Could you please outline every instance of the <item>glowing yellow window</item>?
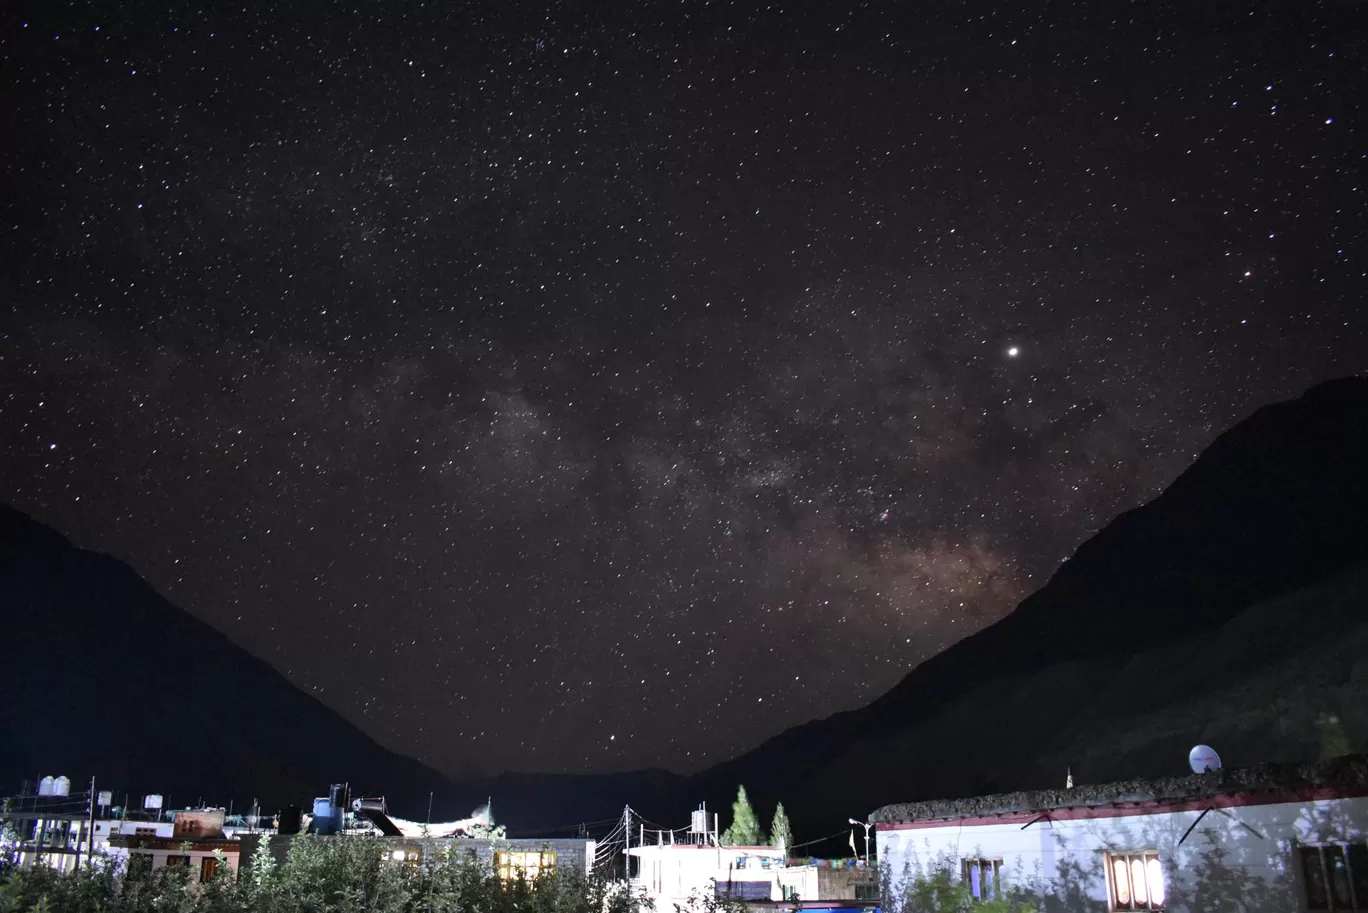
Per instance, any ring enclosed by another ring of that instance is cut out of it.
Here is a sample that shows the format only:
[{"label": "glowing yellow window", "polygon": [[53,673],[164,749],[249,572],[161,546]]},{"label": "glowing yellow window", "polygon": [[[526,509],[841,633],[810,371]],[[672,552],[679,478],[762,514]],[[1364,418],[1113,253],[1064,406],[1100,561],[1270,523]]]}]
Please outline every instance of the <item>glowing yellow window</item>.
[{"label": "glowing yellow window", "polygon": [[1110,911],[1163,910],[1165,903],[1165,890],[1162,867],[1157,855],[1153,852],[1137,853],[1107,854]]},{"label": "glowing yellow window", "polygon": [[552,851],[497,851],[494,855],[496,873],[502,881],[509,882],[517,880],[520,876],[529,882],[536,882],[539,878],[554,875],[556,864],[556,853]]}]

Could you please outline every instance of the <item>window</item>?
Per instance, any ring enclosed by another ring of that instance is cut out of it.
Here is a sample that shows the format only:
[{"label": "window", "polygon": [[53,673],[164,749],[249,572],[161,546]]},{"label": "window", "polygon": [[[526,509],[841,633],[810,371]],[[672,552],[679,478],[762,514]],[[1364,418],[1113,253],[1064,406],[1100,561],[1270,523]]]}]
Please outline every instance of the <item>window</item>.
[{"label": "window", "polygon": [[1107,875],[1111,911],[1164,910],[1165,892],[1162,868],[1157,853],[1151,852],[1106,854]]},{"label": "window", "polygon": [[962,864],[962,876],[964,884],[968,886],[975,901],[988,901],[1001,898],[1000,883],[1001,860],[979,859],[963,859]]},{"label": "window", "polygon": [[1316,913],[1354,913],[1358,911],[1368,911],[1368,844],[1305,846],[1299,848],[1300,861],[1307,899],[1307,909]]},{"label": "window", "polygon": [[520,876],[533,883],[542,877],[554,875],[556,866],[556,853],[552,851],[497,851],[495,855],[495,865],[496,873],[501,880],[507,882],[516,881]]},{"label": "window", "polygon": [[415,867],[419,865],[421,861],[421,850],[417,848],[402,848],[393,850],[390,855],[391,860],[397,863],[402,863],[410,867]]},{"label": "window", "polygon": [[871,883],[855,884],[855,900],[873,901],[878,899],[878,885]]},{"label": "window", "polygon": [[200,882],[209,882],[214,878],[218,870],[218,861],[216,857],[212,856],[206,856],[201,860],[200,877]]}]

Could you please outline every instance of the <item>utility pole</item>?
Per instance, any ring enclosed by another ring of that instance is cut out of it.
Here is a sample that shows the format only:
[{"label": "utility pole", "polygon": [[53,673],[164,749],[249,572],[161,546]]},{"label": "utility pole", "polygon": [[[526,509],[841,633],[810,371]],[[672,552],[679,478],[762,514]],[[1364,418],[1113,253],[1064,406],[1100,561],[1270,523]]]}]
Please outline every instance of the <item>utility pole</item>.
[{"label": "utility pole", "polygon": [[[95,811],[97,796],[95,789],[96,785],[95,777],[92,776],[90,784],[87,847],[87,865],[93,865],[93,845],[95,829]],[[79,870],[80,856],[78,844],[74,868]]]},{"label": "utility pole", "polygon": [[426,822],[429,826],[431,822],[433,799],[434,792],[430,790],[428,810]]}]

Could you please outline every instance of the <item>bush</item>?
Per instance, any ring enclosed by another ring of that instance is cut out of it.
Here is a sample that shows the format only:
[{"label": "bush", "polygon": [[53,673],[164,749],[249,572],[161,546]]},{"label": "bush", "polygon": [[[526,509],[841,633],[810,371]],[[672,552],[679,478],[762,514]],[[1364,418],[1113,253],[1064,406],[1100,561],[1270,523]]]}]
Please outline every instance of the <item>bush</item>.
[{"label": "bush", "polygon": [[324,839],[303,837],[293,841],[286,861],[276,865],[263,844],[240,880],[222,859],[217,876],[204,885],[190,879],[187,868],[150,869],[147,857],[132,856],[125,872],[106,857],[69,874],[41,867],[20,869],[8,865],[0,855],[0,913],[39,911],[46,913],[641,913],[643,904],[622,884],[568,874],[546,876],[531,884],[521,878],[509,884],[499,880],[487,864],[453,850],[432,854],[419,865],[392,861],[390,844],[375,838]]},{"label": "bush", "polygon": [[1035,907],[1028,905],[1025,895],[1011,892],[1004,898],[982,901],[975,901],[968,885],[955,878],[949,865],[936,868],[926,877],[916,879],[907,883],[895,908],[902,913],[1033,913]]}]

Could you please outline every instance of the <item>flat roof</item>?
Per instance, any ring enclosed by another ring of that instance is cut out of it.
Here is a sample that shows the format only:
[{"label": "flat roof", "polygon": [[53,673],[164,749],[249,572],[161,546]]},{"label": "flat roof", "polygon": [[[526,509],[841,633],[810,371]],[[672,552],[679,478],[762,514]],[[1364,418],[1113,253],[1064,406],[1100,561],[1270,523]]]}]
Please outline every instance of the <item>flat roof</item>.
[{"label": "flat roof", "polygon": [[1351,755],[1320,762],[1269,764],[1168,778],[1130,780],[1099,784],[1077,784],[1073,787],[893,804],[881,807],[870,816],[872,823],[885,825],[940,819],[976,819],[1045,812],[1064,809],[1097,808],[1122,805],[1148,805],[1152,806],[1233,795],[1266,794],[1266,801],[1275,802],[1284,794],[1290,802],[1314,792],[1320,798],[1368,796],[1368,755]]}]

